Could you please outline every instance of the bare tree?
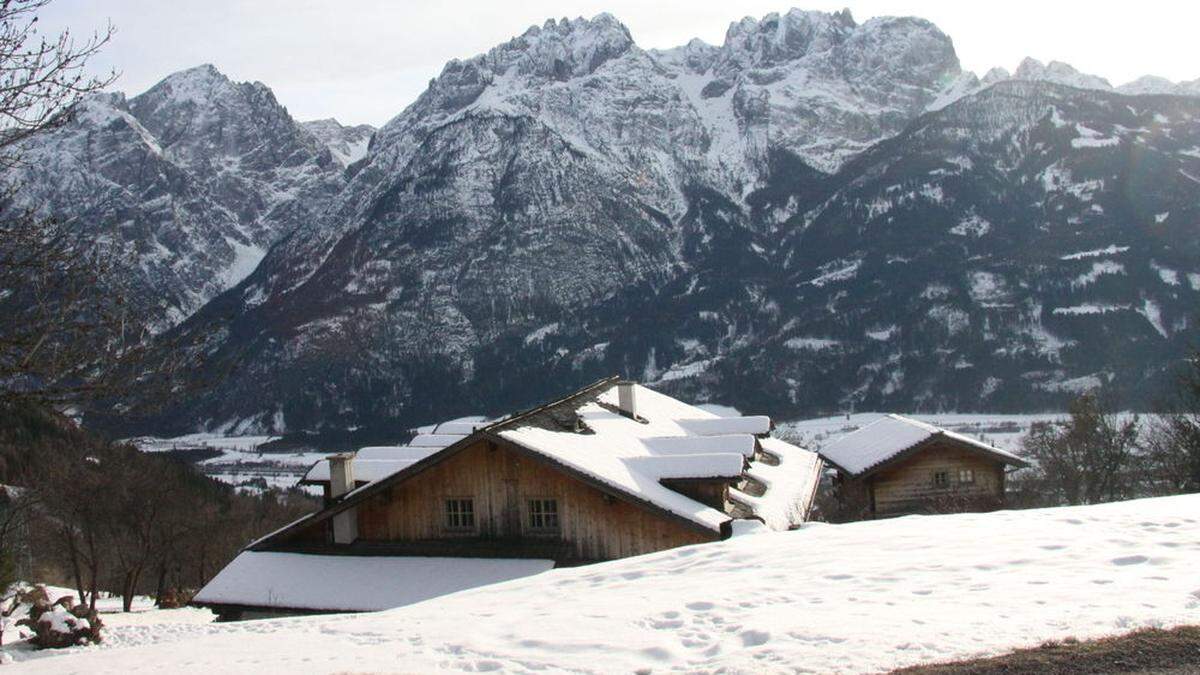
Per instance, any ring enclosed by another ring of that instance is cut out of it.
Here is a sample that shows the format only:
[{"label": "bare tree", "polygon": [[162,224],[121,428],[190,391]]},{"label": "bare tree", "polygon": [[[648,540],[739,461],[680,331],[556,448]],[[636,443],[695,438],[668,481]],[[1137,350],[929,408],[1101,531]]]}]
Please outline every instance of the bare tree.
[{"label": "bare tree", "polygon": [[110,40],[115,30],[111,25],[78,43],[68,30],[54,36],[43,36],[38,29],[38,12],[49,4],[50,0],[0,0],[0,169],[9,167],[20,158],[13,150],[15,145],[31,135],[64,122],[64,115],[83,97],[104,87],[116,78],[116,72],[100,79],[88,74],[87,63]]},{"label": "bare tree", "polygon": [[1174,494],[1200,492],[1200,350],[1192,354],[1179,378],[1177,388],[1162,405],[1158,415],[1151,421],[1147,441],[1148,457],[1151,469],[1152,490],[1160,494]]},{"label": "bare tree", "polygon": [[[111,269],[121,261],[94,238],[78,238],[55,222],[16,205],[13,198],[21,186],[6,184],[0,191],[0,404],[22,397],[62,402],[98,388],[117,360],[142,342],[143,334]],[[50,37],[39,33],[37,13],[51,0],[0,0],[0,171],[6,172],[21,162],[21,141],[67,122],[75,105],[85,96],[111,83],[116,75],[99,78],[90,75],[86,64],[112,38],[112,26],[77,42],[68,30]]]},{"label": "bare tree", "polygon": [[1023,442],[1026,457],[1033,460],[1032,487],[1040,491],[1046,504],[1089,504],[1128,498],[1136,494],[1138,483],[1136,466],[1139,421],[1137,417],[1125,419],[1110,411],[1095,393],[1086,393],[1072,402],[1069,409],[1070,417],[1065,422],[1035,423]]}]

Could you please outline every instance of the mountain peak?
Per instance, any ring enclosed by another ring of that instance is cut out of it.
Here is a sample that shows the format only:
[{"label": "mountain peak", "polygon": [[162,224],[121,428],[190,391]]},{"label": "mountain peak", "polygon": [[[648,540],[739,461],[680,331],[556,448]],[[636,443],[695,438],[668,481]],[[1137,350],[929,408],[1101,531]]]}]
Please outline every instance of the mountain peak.
[{"label": "mountain peak", "polygon": [[235,84],[212,64],[203,64],[170,74],[142,94],[134,98],[155,98],[160,97],[165,101],[180,102],[190,102],[203,106],[210,105],[220,91],[233,89]]},{"label": "mountain peak", "polygon": [[1098,76],[1082,73],[1070,65],[1060,61],[1051,61],[1047,64],[1027,56],[1020,64],[1013,75],[1013,79],[1024,80],[1045,81],[1080,88],[1106,90],[1112,90],[1112,85],[1105,79]]},{"label": "mountain peak", "polygon": [[1130,95],[1171,95],[1195,97],[1200,95],[1200,79],[1189,82],[1174,82],[1162,77],[1147,75],[1115,88],[1119,93]]},{"label": "mountain peak", "polygon": [[759,19],[748,17],[730,24],[726,34],[724,47],[728,50],[743,52],[749,55],[754,63],[767,65],[800,57],[812,52],[824,51],[841,41],[846,33],[857,26],[847,10],[833,14],[827,12],[792,9],[785,14],[771,13]]}]

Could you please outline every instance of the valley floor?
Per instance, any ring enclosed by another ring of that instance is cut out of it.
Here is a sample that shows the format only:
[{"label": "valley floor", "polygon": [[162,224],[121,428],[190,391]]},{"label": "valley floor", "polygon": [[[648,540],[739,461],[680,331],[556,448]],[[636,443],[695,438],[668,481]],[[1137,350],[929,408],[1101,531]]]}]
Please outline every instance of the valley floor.
[{"label": "valley floor", "polygon": [[115,631],[107,646],[77,649],[18,665],[29,672],[282,672],[480,670],[610,672],[680,670],[874,672],[921,664],[990,656],[1069,637],[1083,640],[1146,628],[1200,624],[1200,494],[1084,507],[908,518],[841,525],[810,525],[793,532],[743,535],[721,543],[690,547],[593,566],[558,570],[381,613],[218,624],[183,624],[136,634]]}]

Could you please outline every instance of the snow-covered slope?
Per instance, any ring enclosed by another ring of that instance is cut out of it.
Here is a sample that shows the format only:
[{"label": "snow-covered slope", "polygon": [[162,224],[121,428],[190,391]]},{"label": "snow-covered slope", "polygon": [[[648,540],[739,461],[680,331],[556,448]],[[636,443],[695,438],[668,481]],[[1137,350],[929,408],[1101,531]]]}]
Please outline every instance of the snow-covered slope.
[{"label": "snow-covered slope", "polygon": [[[1055,400],[1103,385],[1135,402],[1140,392],[1164,391],[1171,381],[1170,364],[1188,350],[1200,285],[1196,226],[1200,218],[1200,152],[1200,100],[1174,97],[1129,97],[1040,82],[1003,81],[918,121],[905,132],[856,158],[790,221],[774,261],[792,275],[771,297],[781,318],[761,317],[759,332],[775,335],[725,363],[724,372],[743,372],[749,367],[776,374],[781,388],[765,396],[817,403],[837,391],[844,408],[962,410],[979,406],[1004,411],[1052,408]],[[812,190],[799,183],[771,198],[777,203]]]},{"label": "snow-covered slope", "polygon": [[1200,494],[1084,507],[895,519],[836,526],[812,524],[794,532],[743,535],[721,543],[689,547],[610,563],[552,571],[522,580],[477,589],[382,613],[212,625],[163,626],[153,631],[111,631],[105,647],[81,649],[23,664],[31,672],[282,672],[486,670],[607,672],[668,671],[791,672],[798,668],[818,672],[876,672],[914,664],[987,655],[1069,637],[1084,639],[1150,626],[1167,627],[1200,621]]}]

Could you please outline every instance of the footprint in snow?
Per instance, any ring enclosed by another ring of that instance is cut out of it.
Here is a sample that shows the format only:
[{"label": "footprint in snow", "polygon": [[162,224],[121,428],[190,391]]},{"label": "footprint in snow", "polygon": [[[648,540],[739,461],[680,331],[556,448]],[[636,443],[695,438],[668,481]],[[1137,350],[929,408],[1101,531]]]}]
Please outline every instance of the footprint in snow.
[{"label": "footprint in snow", "polygon": [[716,605],[714,603],[703,601],[688,603],[685,607],[690,610],[695,611],[705,611],[713,609]]},{"label": "footprint in snow", "polygon": [[744,647],[753,647],[765,644],[770,640],[770,633],[766,631],[755,630],[751,629],[743,632],[739,636]]},{"label": "footprint in snow", "polygon": [[1110,561],[1113,564],[1119,566],[1126,566],[1145,563],[1150,559],[1148,557],[1140,555],[1133,555],[1131,556],[1124,556],[1115,558]]}]

